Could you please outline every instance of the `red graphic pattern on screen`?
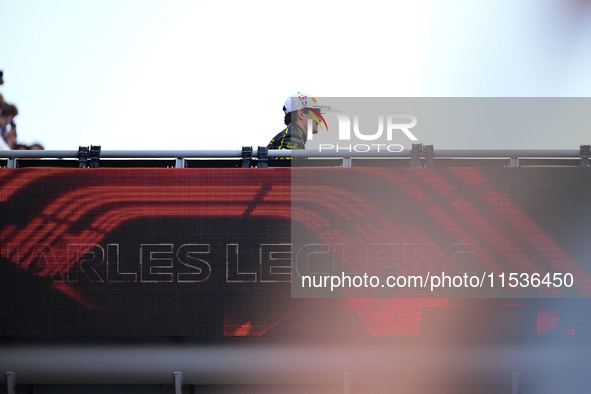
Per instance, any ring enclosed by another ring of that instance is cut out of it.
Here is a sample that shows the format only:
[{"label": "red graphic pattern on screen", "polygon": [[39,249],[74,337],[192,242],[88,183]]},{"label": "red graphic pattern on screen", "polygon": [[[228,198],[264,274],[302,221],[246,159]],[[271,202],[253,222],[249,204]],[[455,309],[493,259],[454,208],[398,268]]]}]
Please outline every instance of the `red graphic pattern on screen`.
[{"label": "red graphic pattern on screen", "polygon": [[[271,218],[297,220],[300,216],[307,219],[302,225],[317,234],[318,238],[327,244],[349,243],[354,244],[387,243],[394,239],[400,243],[437,243],[421,227],[410,223],[397,224],[380,216],[375,206],[363,196],[340,187],[322,184],[322,176],[335,176],[335,170],[315,170],[319,178],[309,177],[311,184],[292,190],[289,169],[273,169],[273,173],[257,170],[193,170],[182,172],[167,170],[150,170],[147,176],[145,172],[130,170],[98,170],[94,172],[73,170],[22,170],[0,172],[1,186],[0,201],[6,203],[30,193],[43,193],[44,182],[63,180],[51,201],[43,201],[45,206],[24,225],[6,224],[0,230],[1,254],[24,272],[34,266],[35,275],[42,277],[58,277],[65,274],[77,263],[76,254],[68,256],[67,245],[75,244],[84,245],[100,244],[108,234],[128,222],[148,218]],[[516,204],[500,191],[494,189],[477,169],[451,169],[446,176],[428,169],[400,172],[373,170],[357,171],[393,184],[420,207],[458,243],[490,245],[479,252],[486,267],[492,271],[509,269],[533,273],[540,262],[521,252],[518,242],[525,239],[536,255],[543,257],[546,264],[563,270],[567,268],[587,283],[591,282],[587,273]],[[423,307],[447,307],[447,299],[349,299],[341,301],[349,304],[363,321],[372,335],[410,335],[419,334]],[[248,321],[226,331],[227,335],[262,335],[299,312],[298,309],[286,312],[283,317],[265,326]],[[331,223],[327,212],[362,229],[365,239],[353,239]],[[74,286],[58,280],[53,284],[55,288],[90,309],[98,307],[86,299]],[[543,334],[554,322],[554,315],[547,313],[538,316],[538,333]],[[459,194],[452,181],[464,184],[478,197],[478,201]],[[504,228],[497,227],[500,217],[519,238],[509,236]],[[358,255],[340,256],[347,264],[355,266]],[[489,252],[491,244],[502,258],[504,264]],[[584,296],[591,296],[591,288],[585,287],[579,289]],[[85,223],[84,230],[78,231],[79,223]],[[310,301],[302,300],[302,311]]]}]

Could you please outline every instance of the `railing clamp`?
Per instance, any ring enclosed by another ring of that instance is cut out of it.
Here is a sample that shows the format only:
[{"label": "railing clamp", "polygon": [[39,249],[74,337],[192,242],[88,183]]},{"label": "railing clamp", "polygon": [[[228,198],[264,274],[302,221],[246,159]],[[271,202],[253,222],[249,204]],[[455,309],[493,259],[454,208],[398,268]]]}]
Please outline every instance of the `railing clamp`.
[{"label": "railing clamp", "polygon": [[250,168],[253,155],[253,152],[252,147],[244,146],[242,148],[242,156],[241,154],[242,160],[242,168]]},{"label": "railing clamp", "polygon": [[427,145],[425,146],[424,147],[424,152],[426,161],[425,163],[425,167],[434,167],[434,149],[433,145]]},{"label": "railing clamp", "polygon": [[258,161],[257,164],[257,168],[268,168],[268,148],[259,146],[257,152],[257,157]]},{"label": "railing clamp", "polygon": [[519,157],[515,156],[512,156],[511,158],[510,156],[509,167],[513,168],[517,168],[520,166],[519,161],[520,160]]},{"label": "railing clamp", "polygon": [[79,168],[86,168],[88,167],[89,153],[89,147],[87,146],[79,146],[77,156],[79,164]]},{"label": "railing clamp", "polygon": [[424,158],[425,160],[424,167],[434,167],[434,150],[433,145],[428,145],[424,146],[421,144],[412,144],[411,154],[410,167],[421,167],[421,159]]},{"label": "railing clamp", "polygon": [[186,162],[185,158],[181,157],[177,157],[175,161],[175,168],[186,168]]},{"label": "railing clamp", "polygon": [[591,145],[581,145],[580,148],[580,154],[581,162],[580,166],[583,167],[590,167],[591,147]]},{"label": "railing clamp", "polygon": [[89,163],[89,168],[99,168],[99,163],[101,150],[101,146],[92,146],[90,147],[89,158],[90,162]]}]

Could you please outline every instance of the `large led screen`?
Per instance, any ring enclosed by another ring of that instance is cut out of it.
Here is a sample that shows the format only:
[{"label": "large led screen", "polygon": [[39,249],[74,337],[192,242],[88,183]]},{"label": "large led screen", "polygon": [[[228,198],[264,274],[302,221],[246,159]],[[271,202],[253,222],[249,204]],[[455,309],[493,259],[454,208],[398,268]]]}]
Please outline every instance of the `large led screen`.
[{"label": "large led screen", "polygon": [[[213,337],[235,336],[308,337],[530,335],[587,335],[589,331],[589,233],[591,173],[585,168],[351,168],[256,168],[250,169],[9,169],[0,170],[0,336],[168,336]],[[439,290],[374,288],[370,285],[332,288],[333,280],[302,290],[302,274],[324,277],[339,274],[407,277],[427,274],[443,277],[443,271],[455,277],[474,276],[500,284],[504,272],[506,289],[477,287],[458,292]],[[542,274],[538,285],[524,286],[523,278],[510,279],[512,273]],[[560,287],[554,279],[560,273]]]}]

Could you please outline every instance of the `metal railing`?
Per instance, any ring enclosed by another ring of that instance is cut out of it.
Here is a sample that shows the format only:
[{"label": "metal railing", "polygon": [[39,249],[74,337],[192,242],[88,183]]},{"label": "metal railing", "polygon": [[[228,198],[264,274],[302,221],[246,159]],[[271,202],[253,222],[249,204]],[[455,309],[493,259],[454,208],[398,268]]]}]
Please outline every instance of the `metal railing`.
[{"label": "metal railing", "polygon": [[[267,148],[232,150],[99,150],[95,155],[94,160],[113,159],[168,159],[175,160],[174,168],[185,167],[187,159],[235,159],[257,164],[263,160],[289,157],[293,158],[322,159],[342,159],[342,167],[348,168],[353,166],[352,159],[410,159],[410,167],[433,167],[436,160],[447,159],[499,159],[508,160],[508,167],[518,167],[520,159],[580,159],[580,167],[589,167],[590,145],[582,145],[580,149],[562,150],[538,150],[516,149],[511,150],[497,149],[443,150],[434,150],[432,145],[414,144],[412,149],[399,152],[377,151],[360,152],[341,150],[320,151],[316,150],[267,150]],[[80,150],[6,151],[0,151],[0,160],[7,159],[7,168],[18,168],[18,160],[43,159],[61,159],[92,160],[92,154],[84,156]]]}]

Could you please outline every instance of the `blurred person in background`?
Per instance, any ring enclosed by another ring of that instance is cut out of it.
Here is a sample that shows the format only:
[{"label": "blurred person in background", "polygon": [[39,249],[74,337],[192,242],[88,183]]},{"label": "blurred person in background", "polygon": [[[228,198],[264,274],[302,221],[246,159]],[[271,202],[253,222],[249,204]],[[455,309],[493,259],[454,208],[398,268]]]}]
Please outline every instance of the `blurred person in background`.
[{"label": "blurred person in background", "polygon": [[[4,138],[0,138],[0,150],[10,150],[10,148],[6,142],[5,142]],[[0,118],[0,129],[2,125],[2,120]]]},{"label": "blurred person in background", "polygon": [[[22,149],[23,145],[18,145],[17,138],[16,124],[13,119],[19,114],[16,105],[6,102],[3,96],[0,93],[0,107],[1,111],[0,118],[0,134],[2,138],[0,140],[0,149]],[[36,143],[30,146],[26,146],[27,149],[44,150],[44,147],[40,144]],[[0,85],[4,85],[4,78],[3,70],[0,70]]]},{"label": "blurred person in background", "polygon": [[[3,138],[0,138],[0,150],[6,150],[10,149],[10,148]],[[4,129],[7,125],[4,124],[4,117],[0,117],[0,130],[2,134],[2,137],[4,137]],[[3,110],[4,106],[4,100],[2,95],[0,92],[0,109]],[[0,70],[0,86],[4,84],[3,75],[3,70]]]},{"label": "blurred person in background", "polygon": [[[0,95],[0,108],[2,113],[0,115],[0,134],[3,138],[0,138],[0,150],[13,149],[22,149],[23,145],[17,143],[16,124],[13,119],[18,115],[18,110],[15,104],[7,103],[1,93]],[[35,143],[30,146],[26,146],[26,149],[41,150],[45,149],[40,143]],[[0,85],[4,85],[4,71],[0,69]]]},{"label": "blurred person in background", "polygon": [[[4,97],[0,93],[0,107],[1,111],[0,118],[0,132],[1,138],[0,149],[14,149],[17,143],[16,126],[14,119],[18,114],[18,110],[16,106],[5,102]],[[0,86],[4,84],[3,74],[3,70],[0,70]]]},{"label": "blurred person in background", "polygon": [[0,117],[0,133],[4,142],[8,147],[10,149],[14,149],[17,143],[17,139],[16,126],[14,119],[18,114],[18,110],[15,105],[2,102],[2,111]]},{"label": "blurred person in background", "polygon": [[[4,84],[3,75],[3,70],[0,70],[0,86]],[[2,105],[4,104],[4,100],[2,95],[0,92],[0,105]]]}]

